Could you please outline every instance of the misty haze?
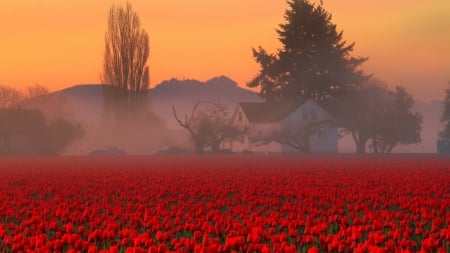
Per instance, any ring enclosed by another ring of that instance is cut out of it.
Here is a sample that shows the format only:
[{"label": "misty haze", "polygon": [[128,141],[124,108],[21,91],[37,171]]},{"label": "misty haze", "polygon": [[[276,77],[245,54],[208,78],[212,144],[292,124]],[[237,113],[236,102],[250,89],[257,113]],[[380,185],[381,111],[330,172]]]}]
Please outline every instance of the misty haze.
[{"label": "misty haze", "polygon": [[[61,101],[57,108],[66,116],[81,124],[84,133],[82,137],[70,144],[62,154],[71,155],[86,155],[95,150],[116,147],[122,149],[129,154],[155,154],[166,147],[179,147],[194,153],[193,144],[188,133],[175,120],[172,110],[172,105],[176,108],[178,114],[182,117],[190,114],[197,101],[212,101],[225,105],[230,114],[235,111],[239,103],[248,102],[264,102],[255,92],[241,88],[233,81],[225,76],[220,76],[204,82],[193,80],[181,80],[173,79],[165,81],[153,88],[149,89],[148,94],[149,103],[145,109],[148,114],[152,116],[147,123],[124,124],[122,131],[127,134],[121,137],[114,133],[109,133],[107,127],[102,125],[104,111],[102,84],[78,85],[48,94],[42,99],[50,103],[55,100]],[[421,142],[415,145],[408,145],[395,147],[394,153],[436,153],[438,134],[444,125],[441,121],[441,116],[443,112],[443,101],[424,102],[415,100],[414,110],[418,111],[423,117],[421,136]],[[338,153],[355,153],[354,142],[348,134],[338,140]]]}]

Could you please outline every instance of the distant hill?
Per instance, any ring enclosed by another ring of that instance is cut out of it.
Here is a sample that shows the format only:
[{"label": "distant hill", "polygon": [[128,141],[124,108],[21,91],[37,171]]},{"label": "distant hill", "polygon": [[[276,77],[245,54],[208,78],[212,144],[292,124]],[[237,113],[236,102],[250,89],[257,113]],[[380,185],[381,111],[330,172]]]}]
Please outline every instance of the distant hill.
[{"label": "distant hill", "polygon": [[178,123],[174,120],[172,106],[174,106],[178,115],[183,116],[190,113],[194,105],[198,101],[207,101],[219,103],[227,106],[231,114],[238,102],[257,102],[263,100],[254,92],[241,88],[232,80],[224,76],[220,76],[209,80],[203,83],[196,80],[181,80],[173,79],[163,82],[150,90],[151,100],[151,107],[154,112],[165,120],[168,128],[179,128]]},{"label": "distant hill", "polygon": [[[196,101],[208,101],[220,103],[227,106],[231,114],[238,102],[253,102],[262,101],[257,93],[241,88],[232,80],[224,76],[220,76],[204,82],[189,79],[185,80],[172,79],[164,81],[148,91],[151,99],[151,102],[148,109],[152,111],[164,120],[169,128],[179,128],[178,123],[175,121],[172,110],[173,105],[176,109],[178,114],[183,115],[190,113]],[[86,85],[77,85],[52,93],[52,95],[59,96],[65,100],[69,108],[78,120],[91,122],[100,119],[103,108],[102,84],[88,84]]]},{"label": "distant hill", "polygon": [[103,103],[102,84],[84,84],[82,85],[76,85],[50,94],[51,96],[55,96],[60,98],[64,101],[67,108],[74,116],[77,119],[84,123],[97,124],[97,123],[101,116],[103,108]]},{"label": "distant hill", "polygon": [[148,91],[151,99],[148,110],[153,112],[163,120],[168,129],[165,133],[152,132],[155,130],[145,129],[140,132],[133,132],[134,141],[120,135],[106,134],[107,129],[101,128],[99,123],[103,118],[103,96],[101,84],[95,84],[77,85],[49,94],[49,98],[55,97],[64,102],[59,104],[74,118],[82,124],[86,133],[84,139],[70,149],[67,154],[86,154],[91,150],[108,146],[117,146],[125,149],[132,154],[144,154],[153,153],[165,146],[174,145],[185,145],[189,140],[189,134],[178,125],[173,115],[172,106],[176,108],[177,113],[181,118],[190,113],[196,101],[207,101],[216,102],[227,106],[231,115],[238,102],[249,102],[262,100],[256,93],[239,87],[234,81],[224,76],[220,76],[204,82],[193,80],[182,80],[172,79],[161,83]]},{"label": "distant hill", "polygon": [[[178,115],[183,118],[185,114],[190,113],[195,102],[200,101],[208,101],[217,102],[228,106],[231,114],[238,102],[257,102],[262,100],[257,93],[241,88],[232,80],[225,76],[219,76],[204,82],[189,79],[185,80],[173,79],[164,81],[153,88],[149,90],[151,102],[148,108],[165,121],[168,128],[179,130],[180,128],[173,116],[172,105],[176,108]],[[93,125],[97,124],[101,117],[103,104],[102,87],[100,84],[92,84],[88,85],[78,85],[55,92],[51,94],[63,98],[66,102],[67,107],[73,113],[74,117],[86,124]],[[442,105],[442,101],[434,101],[428,102],[416,101],[415,109],[423,115],[422,136],[422,143],[418,145],[400,146],[395,148],[393,152],[432,153],[436,153],[436,141],[439,131],[442,127],[440,119],[443,110]],[[340,152],[349,153],[354,152],[354,143],[350,136],[347,136],[340,140],[339,147]]]}]

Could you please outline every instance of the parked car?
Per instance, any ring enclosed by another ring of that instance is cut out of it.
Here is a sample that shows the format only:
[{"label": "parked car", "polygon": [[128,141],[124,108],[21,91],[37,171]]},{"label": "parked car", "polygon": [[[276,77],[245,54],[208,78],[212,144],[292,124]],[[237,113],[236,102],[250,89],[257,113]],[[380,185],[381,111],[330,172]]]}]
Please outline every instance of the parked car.
[{"label": "parked car", "polygon": [[164,147],[157,152],[157,154],[175,154],[173,155],[180,154],[187,154],[191,152],[187,149],[182,147],[176,146],[167,146],[165,147]]},{"label": "parked car", "polygon": [[123,150],[117,147],[107,147],[104,149],[97,149],[90,152],[89,155],[94,156],[125,156],[126,154],[127,153]]}]

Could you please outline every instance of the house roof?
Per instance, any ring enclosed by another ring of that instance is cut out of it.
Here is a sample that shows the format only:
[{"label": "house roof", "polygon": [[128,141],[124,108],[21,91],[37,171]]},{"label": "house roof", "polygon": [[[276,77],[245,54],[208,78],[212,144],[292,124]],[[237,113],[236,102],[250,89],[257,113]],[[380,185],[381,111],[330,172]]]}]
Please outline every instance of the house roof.
[{"label": "house roof", "polygon": [[249,103],[247,102],[239,104],[245,114],[247,118],[250,122],[259,123],[263,123],[278,122],[282,120],[301,105],[305,103],[307,99],[300,101],[274,101],[258,103]]}]

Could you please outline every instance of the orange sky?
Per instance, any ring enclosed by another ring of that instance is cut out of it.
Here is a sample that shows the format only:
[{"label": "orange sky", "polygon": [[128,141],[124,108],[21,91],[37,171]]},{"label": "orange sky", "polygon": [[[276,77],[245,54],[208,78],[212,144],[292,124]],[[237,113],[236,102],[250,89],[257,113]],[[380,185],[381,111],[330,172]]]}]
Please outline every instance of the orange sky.
[{"label": "orange sky", "polygon": [[[213,0],[136,0],[131,2],[140,16],[143,26],[150,35],[150,71],[152,87],[164,80],[174,77],[206,80],[218,75],[227,75],[243,86],[258,72],[258,66],[252,58],[251,47],[262,46],[272,53],[279,46],[275,29],[282,21],[287,4],[284,0]],[[90,0],[64,1],[57,0],[16,0],[0,2],[0,84],[22,88],[37,83],[55,90],[82,83],[98,83],[102,65],[104,36],[108,9],[113,3],[122,4],[126,1]],[[450,0],[423,1],[419,0],[388,0],[368,1],[346,0],[323,0],[325,9],[331,12],[339,30],[344,30],[344,39],[356,42],[354,56],[367,56],[371,59],[364,64],[365,71],[387,81],[392,85],[403,85],[419,99],[441,99],[450,79]]]}]

